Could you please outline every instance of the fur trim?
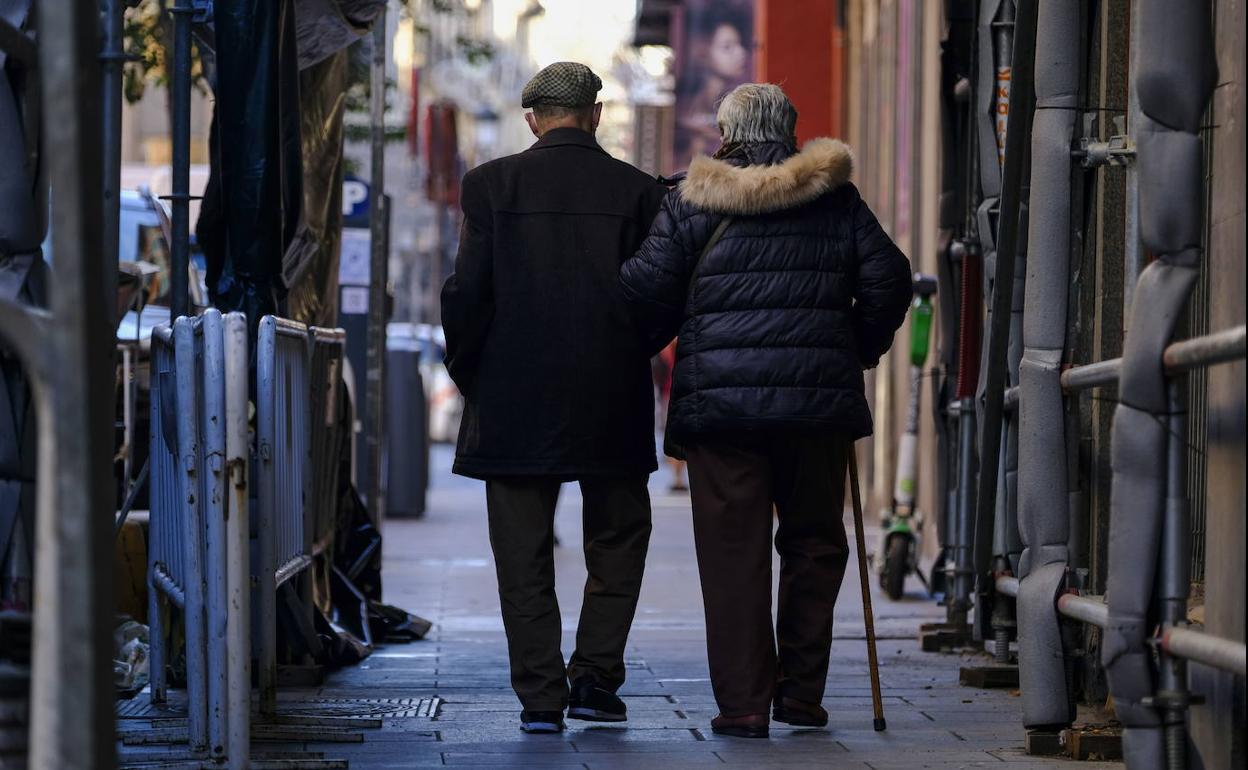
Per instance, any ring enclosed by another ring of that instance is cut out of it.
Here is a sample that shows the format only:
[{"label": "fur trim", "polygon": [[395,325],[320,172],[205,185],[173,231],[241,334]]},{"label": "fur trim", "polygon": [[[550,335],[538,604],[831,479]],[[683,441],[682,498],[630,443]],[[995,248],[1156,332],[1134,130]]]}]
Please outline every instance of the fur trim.
[{"label": "fur trim", "polygon": [[808,203],[849,181],[853,170],[853,153],[847,145],[836,139],[820,138],[809,141],[802,150],[779,164],[770,166],[757,165],[741,167],[705,156],[693,158],[687,176],[679,188],[684,200],[699,208],[719,213],[734,215],[753,215],[789,209]]}]

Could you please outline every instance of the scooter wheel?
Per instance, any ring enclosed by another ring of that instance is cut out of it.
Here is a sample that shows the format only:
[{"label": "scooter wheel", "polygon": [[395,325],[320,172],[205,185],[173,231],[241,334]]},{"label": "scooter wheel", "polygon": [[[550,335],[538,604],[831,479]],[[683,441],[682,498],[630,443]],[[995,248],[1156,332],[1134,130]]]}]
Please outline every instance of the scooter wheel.
[{"label": "scooter wheel", "polygon": [[881,586],[889,599],[896,601],[901,599],[904,594],[904,584],[909,562],[909,543],[906,537],[896,535],[889,540],[886,554],[884,567],[881,576]]}]

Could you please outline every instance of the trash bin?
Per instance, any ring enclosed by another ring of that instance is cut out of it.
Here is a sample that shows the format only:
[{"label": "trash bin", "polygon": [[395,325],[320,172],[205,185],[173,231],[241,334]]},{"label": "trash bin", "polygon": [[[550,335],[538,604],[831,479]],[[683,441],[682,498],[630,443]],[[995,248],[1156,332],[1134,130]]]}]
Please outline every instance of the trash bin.
[{"label": "trash bin", "polygon": [[419,517],[425,514],[429,471],[428,404],[420,367],[422,347],[415,324],[395,322],[387,325],[386,394],[386,517]]}]

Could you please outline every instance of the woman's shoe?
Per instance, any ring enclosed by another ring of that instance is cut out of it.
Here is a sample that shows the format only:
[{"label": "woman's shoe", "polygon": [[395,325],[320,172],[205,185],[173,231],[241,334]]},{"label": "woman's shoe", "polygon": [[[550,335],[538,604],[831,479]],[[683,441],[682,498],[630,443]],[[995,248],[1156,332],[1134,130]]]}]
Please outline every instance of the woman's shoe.
[{"label": "woman's shoe", "polygon": [[828,714],[822,706],[816,703],[810,703],[787,697],[777,697],[775,701],[772,716],[776,721],[799,727],[825,727],[828,722]]},{"label": "woman's shoe", "polygon": [[767,714],[755,714],[738,717],[725,717],[718,714],[712,721],[712,731],[716,734],[744,738],[765,739],[769,737],[769,720]]}]

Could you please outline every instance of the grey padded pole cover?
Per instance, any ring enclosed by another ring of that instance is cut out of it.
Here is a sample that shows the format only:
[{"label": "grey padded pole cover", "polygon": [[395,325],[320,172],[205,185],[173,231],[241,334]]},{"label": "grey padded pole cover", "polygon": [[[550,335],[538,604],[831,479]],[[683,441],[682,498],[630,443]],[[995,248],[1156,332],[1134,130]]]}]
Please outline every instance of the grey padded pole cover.
[{"label": "grey padded pole cover", "polygon": [[1139,0],[1139,50],[1157,53],[1133,60],[1134,85],[1144,115],[1136,134],[1140,197],[1140,236],[1144,247],[1158,259],[1142,272],[1134,295],[1129,330],[1125,343],[1112,433],[1111,462],[1113,471],[1107,592],[1109,618],[1101,654],[1117,715],[1124,725],[1123,749],[1129,767],[1162,767],[1164,748],[1161,714],[1143,701],[1154,693],[1157,674],[1148,642],[1167,490],[1164,466],[1169,438],[1165,417],[1168,407],[1162,358],[1197,276],[1202,218],[1201,210],[1203,169],[1199,125],[1217,78],[1208,5],[1187,0]]},{"label": "grey padded pole cover", "polygon": [[[993,23],[1005,3],[1011,3],[1015,0],[986,0],[981,3],[976,35],[976,108],[973,129],[977,135],[978,172],[982,200],[976,211],[976,217],[982,262],[982,292],[985,308],[983,323],[986,342],[987,330],[992,322],[992,287],[996,279],[997,245],[991,212],[999,206],[1002,186],[1002,168],[999,160],[995,120],[996,73],[998,55]],[[982,344],[980,349],[979,378],[975,398],[977,425],[981,430],[984,423],[983,405],[989,351],[987,344]],[[978,446],[983,446],[982,430],[977,435]]]},{"label": "grey padded pole cover", "polygon": [[[1001,171],[996,140],[994,105],[996,66],[994,54],[994,36],[992,24],[1002,4],[1014,0],[985,0],[981,3],[976,36],[976,120],[973,128],[978,134],[978,162],[981,191],[986,204],[995,204],[995,199],[1001,194]],[[981,222],[980,233],[990,238],[994,228],[984,226]],[[990,250],[985,248],[985,255]]]},{"label": "grey padded pole cover", "polygon": [[1066,585],[1065,562],[1053,562],[1034,568],[1019,584],[1016,615],[1019,639],[1019,681],[1023,704],[1023,723],[1028,729],[1068,724],[1073,718],[1066,690],[1064,654],[1057,619],[1056,600]]},{"label": "grey padded pole cover", "polygon": [[1036,108],[1032,137],[1032,172],[1029,205],[1029,251],[1024,291],[1023,356],[1019,370],[1020,390],[1018,464],[1018,515],[1020,535],[1025,547],[1019,565],[1021,580],[1018,602],[1019,663],[1025,726],[1069,725],[1074,716],[1068,694],[1055,599],[1064,584],[1068,556],[1067,463],[1060,371],[1065,342],[1070,254],[1071,150],[1078,103],[1081,10],[1079,0],[1050,0],[1039,5],[1035,63]]}]

